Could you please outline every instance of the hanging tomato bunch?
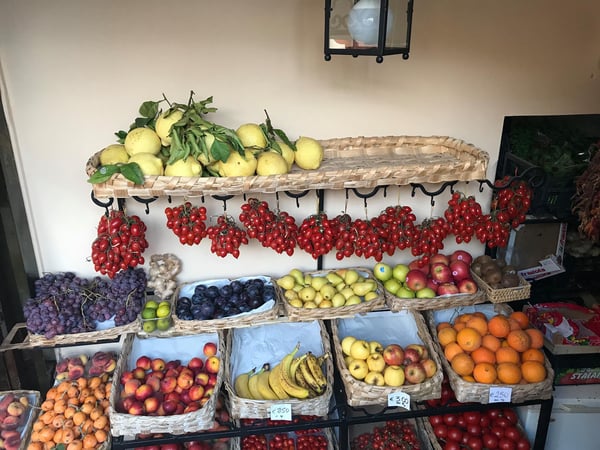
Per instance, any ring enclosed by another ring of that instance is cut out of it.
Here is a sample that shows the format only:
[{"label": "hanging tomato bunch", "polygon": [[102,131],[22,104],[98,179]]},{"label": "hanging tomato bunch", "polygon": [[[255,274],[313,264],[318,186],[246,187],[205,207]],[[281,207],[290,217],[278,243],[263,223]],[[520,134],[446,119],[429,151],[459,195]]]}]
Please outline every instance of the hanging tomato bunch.
[{"label": "hanging tomato bunch", "polygon": [[178,206],[165,208],[165,213],[167,220],[166,226],[178,237],[181,244],[188,245],[198,245],[207,234],[206,219],[207,221],[207,211],[204,206],[198,207],[192,205],[191,202],[186,202]]},{"label": "hanging tomato bunch", "polygon": [[148,246],[148,242],[145,238],[146,226],[137,215],[129,216],[122,210],[111,210],[109,214],[101,216],[97,230],[97,236],[93,242],[91,256],[95,271],[108,276],[112,279],[117,273],[130,267],[135,267],[144,263],[143,253]]}]

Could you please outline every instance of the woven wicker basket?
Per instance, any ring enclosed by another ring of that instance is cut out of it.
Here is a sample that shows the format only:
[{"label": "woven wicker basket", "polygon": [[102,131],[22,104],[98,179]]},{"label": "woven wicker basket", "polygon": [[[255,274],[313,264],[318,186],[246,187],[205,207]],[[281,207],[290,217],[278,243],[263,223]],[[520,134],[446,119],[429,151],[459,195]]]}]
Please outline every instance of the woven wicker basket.
[{"label": "woven wicker basket", "polygon": [[[303,400],[297,399],[288,399],[279,401],[261,400],[256,400],[238,397],[233,386],[234,382],[233,377],[236,372],[233,367],[236,352],[260,354],[261,351],[253,346],[254,340],[250,342],[244,342],[244,349],[236,348],[233,339],[233,335],[238,330],[231,330],[227,333],[226,346],[225,376],[224,385],[228,394],[227,399],[229,413],[234,419],[247,418],[270,418],[272,404],[281,403],[291,405],[293,415],[305,415],[326,416],[329,411],[333,388],[333,363],[331,358],[325,359],[325,374],[327,381],[326,391],[318,397]],[[315,348],[311,350],[314,354],[325,353],[331,353],[330,340],[323,322],[317,321],[311,323],[282,323],[274,325],[263,325],[265,335],[273,335],[275,332],[273,327],[278,327],[278,333],[285,332],[287,341],[318,332],[320,336],[312,336],[313,340],[321,342],[322,349]],[[264,354],[265,361],[273,365],[277,364],[284,355]],[[267,344],[266,348],[276,351],[275,346],[281,343],[278,339],[271,344]],[[309,350],[301,344],[299,354]]]},{"label": "woven wicker basket", "polygon": [[[317,308],[311,309],[292,306],[284,297],[282,301],[283,307],[289,320],[295,321],[325,320],[346,317],[352,317],[356,314],[364,314],[371,311],[385,308],[385,295],[383,286],[374,277],[372,271],[366,268],[352,267],[350,269],[355,270],[361,275],[366,278],[374,280],[377,284],[377,291],[378,296],[368,301],[364,301],[359,304],[345,306],[325,308]],[[330,270],[320,270],[320,271],[305,272],[312,276],[323,276],[330,272]]]},{"label": "woven wicker basket", "polygon": [[[334,450],[338,449],[336,436],[331,428],[322,428],[320,432],[314,433],[311,432],[309,435],[322,435],[326,437],[328,444],[327,446],[328,450]],[[242,438],[237,437],[229,439],[229,450],[241,450],[242,448],[241,444]],[[267,435],[267,441],[270,436],[277,434],[277,430],[274,426],[272,434]],[[287,432],[282,434],[292,437],[296,434],[293,432]],[[308,434],[304,433],[303,436]],[[294,447],[297,448],[297,446]]]},{"label": "woven wicker basket", "polygon": [[[249,277],[239,278],[239,280],[243,280],[251,278],[262,278],[274,287],[275,295],[271,307],[264,305],[253,311],[226,317],[220,319],[204,320],[184,320],[179,318],[174,309],[172,316],[175,331],[187,333],[209,332],[233,328],[237,328],[255,326],[262,323],[267,323],[278,318],[282,301],[282,297],[281,290],[277,284],[272,282],[271,277],[262,277]],[[192,291],[195,286],[199,284],[214,285],[220,286],[232,280],[226,279],[219,279],[221,280],[205,281],[191,283],[179,287],[175,293],[173,303],[175,305],[177,301],[181,296],[182,292]]]},{"label": "woven wicker basket", "polygon": [[[109,413],[111,432],[112,436],[132,436],[143,432],[181,434],[201,431],[209,429],[213,426],[216,404],[223,377],[223,362],[220,366],[213,394],[203,407],[195,411],[187,413],[167,416],[150,416],[134,415],[118,412],[116,407],[121,391],[120,379],[123,372],[132,366],[131,360],[141,355],[133,355],[137,337],[130,334],[125,339],[122,352],[113,375],[110,398]],[[172,360],[181,359],[185,364],[183,348],[188,354],[198,355],[205,342],[218,340],[218,353],[223,359],[223,337],[221,333],[207,333],[202,335],[192,336],[183,336],[172,338],[154,338],[144,339],[147,348],[153,346],[157,347],[156,343],[162,339],[164,350],[165,342],[169,341],[171,350],[178,353],[172,355]],[[163,357],[158,353],[143,353],[150,357]],[[174,340],[183,339],[178,345]],[[190,346],[190,339],[194,339],[194,343]]]},{"label": "woven wicker basket", "polygon": [[[347,402],[350,406],[387,405],[389,394],[401,391],[409,395],[412,401],[421,401],[440,397],[443,375],[441,370],[437,371],[434,376],[418,384],[405,384],[399,387],[373,386],[353,378],[346,366],[341,346],[341,341],[347,334],[341,332],[340,327],[345,325],[340,321],[353,319],[342,319],[331,322],[332,334],[337,367],[346,391]],[[404,345],[421,341],[428,350],[431,358],[435,361],[437,367],[441,369],[440,357],[434,350],[433,342],[424,320],[420,313],[412,311],[406,311],[394,313],[386,311],[367,314],[361,324],[360,334],[351,334],[360,339],[372,340],[368,334],[375,336],[379,335],[382,343],[386,341],[395,342]],[[384,333],[380,325],[382,319],[394,326],[396,332],[392,335]],[[370,327],[368,322],[377,320],[376,325]]]},{"label": "woven wicker basket", "polygon": [[518,275],[519,281],[519,286],[507,288],[494,289],[475,273],[471,271],[471,275],[478,285],[480,289],[484,291],[487,301],[494,303],[501,303],[528,299],[530,296],[531,288],[531,284],[524,279],[521,275]]},{"label": "woven wicker basket", "polygon": [[473,305],[485,302],[485,293],[480,289],[474,294],[459,294],[439,296],[432,298],[400,298],[386,291],[385,294],[385,301],[391,311],[399,311],[404,309],[419,310],[431,310],[444,309],[452,307]]},{"label": "woven wicker basket", "polygon": [[[283,175],[240,177],[184,177],[146,176],[143,186],[135,185],[117,173],[107,182],[93,185],[94,194],[97,198],[138,196],[143,197],[168,196],[237,195],[244,193],[253,193],[318,189],[369,188],[387,185],[405,185],[409,183],[436,183],[455,180],[467,181],[485,178],[489,157],[487,153],[472,145],[457,139],[441,136],[422,137],[406,136],[387,136],[383,137],[351,137],[330,139],[321,141],[324,149],[324,159],[319,169],[307,171],[294,167],[290,173]],[[99,168],[100,150],[87,160],[86,171],[88,177]]]},{"label": "woven wicker basket", "polygon": [[28,336],[24,342],[28,347],[55,347],[69,345],[78,345],[84,343],[90,343],[108,340],[118,339],[121,335],[131,333],[136,333],[141,330],[140,322],[135,320],[128,324],[105,329],[81,333],[69,334],[61,334],[49,339],[44,337],[43,335],[39,335],[28,332]]},{"label": "woven wicker basket", "polygon": [[[511,388],[511,402],[521,402],[529,400],[546,399],[552,397],[552,387],[554,376],[554,370],[546,357],[545,364],[547,375],[543,382],[513,385],[497,384],[486,384],[464,381],[452,368],[446,358],[442,356],[441,360],[456,398],[460,402],[476,402],[484,404],[489,403],[490,388]],[[450,310],[431,312],[426,312],[426,319],[431,331],[434,335],[438,323],[450,317],[455,317],[460,314],[476,311],[482,311],[488,318],[498,313],[508,315],[512,312],[511,308],[503,303],[477,305],[469,307],[462,307]],[[445,355],[438,339],[433,338],[435,350],[439,355]]]}]

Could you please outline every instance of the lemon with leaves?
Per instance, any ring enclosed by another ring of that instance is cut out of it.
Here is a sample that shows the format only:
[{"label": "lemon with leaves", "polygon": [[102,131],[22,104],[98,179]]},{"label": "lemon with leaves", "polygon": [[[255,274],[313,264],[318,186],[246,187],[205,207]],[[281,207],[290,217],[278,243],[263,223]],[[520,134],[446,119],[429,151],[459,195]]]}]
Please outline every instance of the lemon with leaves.
[{"label": "lemon with leaves", "polygon": [[243,157],[238,151],[231,151],[226,162],[220,161],[218,165],[219,174],[224,177],[237,176],[250,176],[254,175],[257,167],[257,160],[253,153],[249,151],[245,151]]},{"label": "lemon with leaves", "polygon": [[252,123],[247,123],[237,127],[239,128],[235,132],[244,147],[252,147],[262,149],[267,146],[267,140],[261,128],[258,124]]},{"label": "lemon with leaves", "polygon": [[142,127],[132,129],[128,132],[124,142],[125,149],[130,156],[140,153],[147,153],[156,155],[160,152],[161,146],[161,140],[155,131],[150,128]]}]

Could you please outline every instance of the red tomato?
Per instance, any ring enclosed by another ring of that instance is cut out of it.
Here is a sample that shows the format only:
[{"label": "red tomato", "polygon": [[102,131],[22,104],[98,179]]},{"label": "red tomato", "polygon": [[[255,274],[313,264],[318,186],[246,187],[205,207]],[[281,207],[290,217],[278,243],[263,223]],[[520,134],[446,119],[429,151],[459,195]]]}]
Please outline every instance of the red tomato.
[{"label": "red tomato", "polygon": [[478,424],[468,424],[466,428],[467,431],[470,435],[479,436],[482,434],[482,430],[481,426],[477,423]]},{"label": "red tomato", "polygon": [[483,446],[482,438],[474,436],[470,436],[467,442],[468,447],[472,450],[482,450]]},{"label": "red tomato", "polygon": [[517,449],[520,450],[530,450],[531,446],[527,438],[528,437],[522,436],[517,442]]},{"label": "red tomato", "polygon": [[516,442],[521,438],[521,434],[520,430],[516,427],[512,425],[505,427],[505,437],[506,437]]},{"label": "red tomato", "polygon": [[509,408],[505,408],[502,412],[503,417],[504,417],[509,420],[511,424],[515,425],[518,421],[518,416],[515,410]]},{"label": "red tomato", "polygon": [[510,439],[506,437],[503,437],[499,439],[498,444],[498,449],[503,450],[515,450],[516,448],[516,443]]},{"label": "red tomato", "polygon": [[492,433],[484,433],[482,438],[483,444],[486,449],[490,449],[493,450],[497,448],[498,446],[498,437]]},{"label": "red tomato", "polygon": [[483,417],[480,412],[476,411],[468,411],[463,414],[463,415],[467,424],[480,424],[481,417]]},{"label": "red tomato", "polygon": [[460,428],[453,426],[449,427],[448,428],[447,433],[448,439],[453,440],[459,442],[461,441],[463,436],[463,432]]},{"label": "red tomato", "polygon": [[437,425],[433,428],[435,436],[439,439],[443,439],[447,437],[448,429],[448,427],[444,424],[442,423]]},{"label": "red tomato", "polygon": [[458,441],[447,440],[443,448],[443,450],[461,450],[461,447]]},{"label": "red tomato", "polygon": [[443,420],[445,424],[449,426],[453,426],[457,425],[458,420],[458,416],[456,414],[452,414],[448,413],[443,415]]},{"label": "red tomato", "polygon": [[432,415],[434,416],[429,416],[429,421],[432,426],[435,426],[445,422],[443,420],[443,416],[441,415]]}]

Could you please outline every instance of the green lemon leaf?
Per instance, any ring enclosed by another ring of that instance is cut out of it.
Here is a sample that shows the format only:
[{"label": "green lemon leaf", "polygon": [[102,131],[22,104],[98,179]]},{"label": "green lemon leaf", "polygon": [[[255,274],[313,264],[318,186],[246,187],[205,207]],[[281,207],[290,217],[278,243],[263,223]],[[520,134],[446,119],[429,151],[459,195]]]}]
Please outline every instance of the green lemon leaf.
[{"label": "green lemon leaf", "polygon": [[139,113],[144,117],[149,119],[153,119],[157,116],[159,103],[155,101],[147,101],[143,102],[139,109]]},{"label": "green lemon leaf", "polygon": [[127,135],[127,132],[123,130],[120,130],[114,133],[118,139],[117,138],[117,142],[123,144]]},{"label": "green lemon leaf", "polygon": [[143,185],[144,181],[144,176],[138,164],[134,162],[121,165],[120,170],[121,174],[127,179],[131,181],[137,185]]},{"label": "green lemon leaf", "polygon": [[117,173],[121,170],[118,165],[106,165],[102,166],[93,174],[90,177],[87,181],[92,184],[102,183],[109,180],[113,174]]},{"label": "green lemon leaf", "polygon": [[215,160],[219,160],[223,162],[226,162],[230,154],[230,147],[226,143],[222,142],[217,139],[215,139],[211,147],[211,154]]}]

